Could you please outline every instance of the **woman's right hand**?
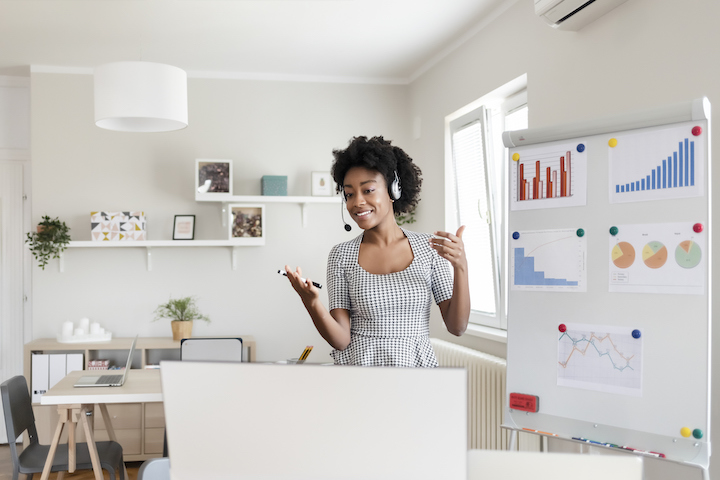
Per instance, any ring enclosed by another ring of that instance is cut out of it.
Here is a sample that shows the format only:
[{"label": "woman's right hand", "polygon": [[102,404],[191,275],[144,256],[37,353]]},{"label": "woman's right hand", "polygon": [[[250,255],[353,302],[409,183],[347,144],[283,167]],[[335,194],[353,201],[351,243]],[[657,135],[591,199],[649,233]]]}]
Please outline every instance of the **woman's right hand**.
[{"label": "woman's right hand", "polygon": [[294,273],[287,264],[285,266],[285,270],[288,278],[292,286],[299,295],[305,304],[308,305],[319,297],[319,289],[312,284],[312,280],[308,278],[304,283],[301,279],[302,275],[301,267],[300,269],[299,265]]}]

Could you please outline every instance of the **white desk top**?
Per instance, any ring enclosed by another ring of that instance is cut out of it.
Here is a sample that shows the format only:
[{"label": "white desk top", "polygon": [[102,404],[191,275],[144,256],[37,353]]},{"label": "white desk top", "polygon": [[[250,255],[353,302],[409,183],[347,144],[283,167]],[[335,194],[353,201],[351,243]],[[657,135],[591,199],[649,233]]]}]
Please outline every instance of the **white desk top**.
[{"label": "white desk top", "polygon": [[121,387],[86,387],[78,388],[73,386],[79,378],[85,375],[102,374],[103,371],[93,370],[75,371],[70,373],[41,397],[41,405],[82,404],[140,403],[145,402],[163,402],[160,375],[160,371],[156,369],[141,370],[134,369],[129,371],[125,384]]}]

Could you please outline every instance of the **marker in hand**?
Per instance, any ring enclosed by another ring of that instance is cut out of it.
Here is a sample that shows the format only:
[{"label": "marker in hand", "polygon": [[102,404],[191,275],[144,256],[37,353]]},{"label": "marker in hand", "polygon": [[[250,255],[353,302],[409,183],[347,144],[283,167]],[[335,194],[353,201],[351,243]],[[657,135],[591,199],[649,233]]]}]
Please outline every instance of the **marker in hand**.
[{"label": "marker in hand", "polygon": [[[323,288],[321,284],[314,281],[312,283],[315,287],[319,288]],[[287,272],[284,270],[278,270],[278,274],[280,274],[286,276],[287,276]],[[306,279],[301,277],[300,280],[301,282],[306,283],[307,280]]]}]

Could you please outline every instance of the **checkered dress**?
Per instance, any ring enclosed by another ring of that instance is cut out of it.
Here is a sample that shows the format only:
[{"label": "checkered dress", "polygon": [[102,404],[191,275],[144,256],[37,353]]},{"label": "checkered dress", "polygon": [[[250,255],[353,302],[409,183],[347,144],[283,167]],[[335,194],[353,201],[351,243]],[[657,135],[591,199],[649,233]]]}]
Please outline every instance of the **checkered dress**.
[{"label": "checkered dress", "polygon": [[431,235],[402,230],[408,239],[414,255],[412,262],[405,270],[388,274],[370,274],[358,264],[358,256],[363,234],[352,240],[336,245],[329,254],[327,269],[327,280],[329,299],[329,310],[340,308],[350,311],[351,327],[351,342],[345,350],[333,350],[331,354],[335,364],[347,365],[425,367],[436,367],[438,363],[429,340],[429,320],[433,296],[436,303],[451,299],[453,291],[453,280],[450,264],[433,250],[428,242]]}]

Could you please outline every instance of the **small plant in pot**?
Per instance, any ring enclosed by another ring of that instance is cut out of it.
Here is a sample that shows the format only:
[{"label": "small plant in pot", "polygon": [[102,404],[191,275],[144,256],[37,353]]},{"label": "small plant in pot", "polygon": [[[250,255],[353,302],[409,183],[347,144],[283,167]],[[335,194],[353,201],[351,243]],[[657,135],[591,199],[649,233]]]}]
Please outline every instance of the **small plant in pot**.
[{"label": "small plant in pot", "polygon": [[59,258],[61,253],[66,249],[70,241],[69,228],[65,223],[56,218],[52,219],[48,216],[43,216],[42,221],[38,224],[36,232],[28,232],[25,243],[28,243],[31,251],[38,262],[38,264],[43,270],[51,258]]},{"label": "small plant in pot", "polygon": [[191,296],[174,299],[171,297],[169,301],[158,306],[155,311],[155,317],[153,321],[164,319],[170,319],[173,335],[173,340],[179,341],[185,338],[190,338],[192,333],[193,320],[200,320],[210,323],[210,318],[200,312],[196,304],[196,298]]}]

